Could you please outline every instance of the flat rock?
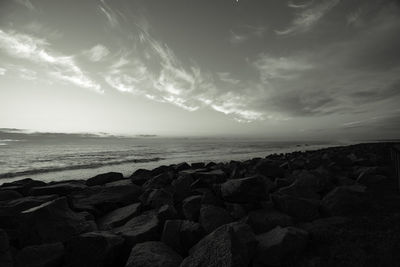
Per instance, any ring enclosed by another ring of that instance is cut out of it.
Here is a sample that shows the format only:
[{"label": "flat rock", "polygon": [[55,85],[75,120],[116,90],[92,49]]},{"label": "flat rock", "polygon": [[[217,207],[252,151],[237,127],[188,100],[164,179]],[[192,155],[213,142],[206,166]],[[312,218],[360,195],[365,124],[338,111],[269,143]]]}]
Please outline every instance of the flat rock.
[{"label": "flat rock", "polygon": [[258,176],[249,177],[245,178],[229,180],[221,185],[221,190],[222,198],[226,201],[238,203],[243,203],[256,202],[267,199],[267,193],[266,195],[265,185],[262,177]]},{"label": "flat rock", "polygon": [[224,209],[220,207],[209,205],[203,205],[200,210],[200,215],[199,220],[206,233],[210,233],[222,225],[230,223],[234,220],[233,219],[230,215],[229,212]]},{"label": "flat rock", "polygon": [[110,186],[112,187],[97,186],[89,187],[84,190],[78,191],[80,192],[75,192],[70,195],[72,206],[75,210],[82,211],[87,211],[98,217],[118,208],[137,202],[139,197],[143,192],[141,188],[135,185],[131,185],[129,186]]},{"label": "flat rock", "polygon": [[17,253],[15,257],[15,267],[43,267],[58,266],[62,266],[64,258],[65,252],[64,246],[62,242],[53,243],[40,245],[38,245],[25,247],[19,251]]},{"label": "flat rock", "polygon": [[142,204],[140,203],[134,203],[117,209],[112,211],[104,216],[98,220],[98,228],[101,230],[107,230],[115,228],[120,226],[124,224],[131,219],[139,214],[141,210]]},{"label": "flat rock", "polygon": [[39,206],[26,210],[21,213],[22,218],[21,225],[21,243],[27,245],[31,245],[56,242],[62,242],[67,240],[76,235],[86,232],[96,230],[96,224],[92,221],[87,221],[85,214],[74,212],[69,207],[66,198],[62,197],[43,204]]},{"label": "flat rock", "polygon": [[86,185],[88,186],[103,185],[107,183],[113,182],[124,179],[122,173],[114,172],[107,172],[109,173],[105,173],[97,175],[91,178],[86,181]]},{"label": "flat rock", "polygon": [[308,233],[304,230],[292,227],[288,227],[284,228],[278,226],[272,230],[266,233],[257,236],[256,238],[258,242],[256,262],[269,266],[280,266],[286,261],[295,259],[306,247],[308,238]]},{"label": "flat rock", "polygon": [[75,237],[65,243],[66,253],[65,262],[64,266],[67,267],[87,267],[96,266],[100,267],[107,266],[116,266],[120,256],[121,248],[124,242],[123,238],[114,234],[107,232],[88,232]]},{"label": "flat rock", "polygon": [[254,254],[257,244],[254,233],[248,225],[241,223],[230,223],[220,227],[199,241],[191,250],[190,248],[189,256],[182,262],[181,267],[198,267],[202,266],[217,267],[249,266],[249,264]]},{"label": "flat rock", "polygon": [[184,220],[167,220],[164,225],[162,236],[161,240],[170,247],[174,249],[174,250],[182,255],[186,254],[189,249],[193,246],[204,236],[204,232],[200,224],[195,222]]},{"label": "flat rock", "polygon": [[126,267],[179,267],[182,261],[182,257],[177,253],[165,244],[161,242],[153,241],[152,243],[151,241],[138,244],[133,247],[128,260]]}]

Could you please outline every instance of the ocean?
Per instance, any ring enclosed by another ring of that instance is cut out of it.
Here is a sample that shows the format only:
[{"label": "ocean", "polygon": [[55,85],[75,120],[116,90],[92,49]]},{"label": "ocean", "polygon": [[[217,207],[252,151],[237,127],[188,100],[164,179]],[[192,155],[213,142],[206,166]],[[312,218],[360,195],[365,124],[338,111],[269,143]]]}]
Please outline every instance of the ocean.
[{"label": "ocean", "polygon": [[34,138],[18,140],[14,139],[6,139],[0,140],[0,184],[11,181],[28,177],[45,181],[55,181],[77,179],[86,179],[101,173],[112,171],[120,172],[127,176],[131,175],[136,169],[143,168],[151,169],[161,165],[165,165],[183,162],[224,162],[232,160],[244,160],[256,157],[264,157],[270,154],[297,151],[312,150],[342,144],[337,142],[276,142],[259,139],[229,138],[170,138],[148,137],[129,138],[80,136],[72,138],[59,138],[59,136]]}]

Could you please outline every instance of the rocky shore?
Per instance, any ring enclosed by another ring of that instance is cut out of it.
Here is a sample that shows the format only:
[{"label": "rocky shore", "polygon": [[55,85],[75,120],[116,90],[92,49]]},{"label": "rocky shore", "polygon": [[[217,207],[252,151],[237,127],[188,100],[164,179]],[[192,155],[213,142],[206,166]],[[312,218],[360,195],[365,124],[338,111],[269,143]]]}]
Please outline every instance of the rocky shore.
[{"label": "rocky shore", "polygon": [[128,178],[119,173],[104,173],[87,180],[74,180],[46,183],[37,180],[25,179],[0,185],[0,266],[32,266],[39,267],[75,266],[79,267],[112,266],[142,267],[259,266],[398,266],[400,262],[400,200],[397,183],[390,159],[391,143],[374,143],[331,148],[314,151],[274,155],[240,162],[179,164],[159,167],[152,170],[139,169]]}]

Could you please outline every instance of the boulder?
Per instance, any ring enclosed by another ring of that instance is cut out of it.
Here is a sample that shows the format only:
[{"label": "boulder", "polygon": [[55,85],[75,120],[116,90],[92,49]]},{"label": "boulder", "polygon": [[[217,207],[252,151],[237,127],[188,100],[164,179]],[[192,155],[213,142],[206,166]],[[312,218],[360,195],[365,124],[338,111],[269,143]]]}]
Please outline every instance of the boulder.
[{"label": "boulder", "polygon": [[133,247],[128,260],[125,267],[179,267],[182,261],[182,257],[177,253],[165,244],[161,242],[150,242],[152,241],[138,244]]},{"label": "boulder", "polygon": [[259,209],[261,210],[256,210],[249,212],[248,216],[244,218],[243,222],[244,222],[251,226],[252,230],[257,234],[263,233],[268,231],[278,226],[285,227],[294,225],[293,219],[288,215],[284,213],[275,210]]},{"label": "boulder", "polygon": [[245,178],[229,180],[221,185],[221,193],[222,197],[225,201],[239,203],[249,203],[256,202],[267,199],[267,196],[264,183],[263,178],[259,176],[249,177]]},{"label": "boulder", "polygon": [[124,178],[122,174],[123,173],[113,172],[107,172],[109,173],[105,173],[97,175],[87,180],[86,183],[87,186],[104,185],[104,184],[121,180]]},{"label": "boulder", "polygon": [[103,185],[109,187],[118,186],[128,186],[133,185],[132,181],[129,179],[123,178],[125,179],[114,181],[115,182],[110,182]]},{"label": "boulder", "polygon": [[248,225],[241,223],[230,223],[232,224],[227,224],[220,227],[199,241],[195,246],[190,249],[189,256],[182,262],[181,267],[197,267],[201,266],[218,267],[249,266],[257,245],[257,242],[253,233]]},{"label": "boulder", "polygon": [[146,190],[153,189],[159,189],[164,188],[170,185],[173,179],[173,173],[171,172],[167,172],[159,174],[156,176],[151,178],[144,183],[142,187]]},{"label": "boulder", "polygon": [[278,178],[282,178],[284,175],[284,169],[280,167],[281,163],[281,162],[276,161],[268,159],[262,159],[258,161],[254,167],[256,173],[260,174],[266,177],[269,177],[273,179]]},{"label": "boulder", "polygon": [[69,207],[66,198],[62,197],[33,208],[26,210],[21,213],[21,223],[20,227],[21,231],[20,241],[22,245],[32,245],[55,242],[62,242],[67,240],[76,235],[86,232],[96,230],[96,224],[92,221],[87,221],[85,214],[73,212]]},{"label": "boulder", "polygon": [[13,190],[18,192],[23,195],[26,196],[31,188],[39,186],[45,186],[46,184],[45,182],[41,181],[34,180],[30,178],[26,178],[26,179],[19,180],[7,183],[2,184],[1,187],[3,189]]},{"label": "boulder", "polygon": [[303,186],[298,184],[296,180],[294,183],[286,187],[283,187],[278,190],[278,193],[282,195],[287,195],[299,198],[312,199],[316,200],[320,200],[321,198],[320,194],[319,194],[312,188],[307,186]]},{"label": "boulder", "polygon": [[60,183],[49,185],[37,187],[33,187],[29,192],[29,195],[35,196],[48,195],[53,195],[64,196],[69,194],[75,191],[79,191],[86,188],[87,186],[78,182],[69,182],[67,183]]},{"label": "boulder", "polygon": [[141,186],[147,181],[151,178],[152,178],[152,173],[150,170],[142,169],[137,169],[129,178],[131,179],[132,183],[137,185]]},{"label": "boulder", "polygon": [[324,197],[321,203],[324,211],[328,214],[332,216],[336,216],[347,215],[364,210],[367,206],[366,191],[366,187],[359,185],[352,185],[350,186],[339,186],[334,189]]},{"label": "boulder", "polygon": [[217,170],[206,171],[202,171],[194,172],[191,176],[195,179],[193,180],[198,180],[205,184],[210,185],[218,183],[222,183],[226,181],[227,176],[226,176],[225,172],[219,169],[215,169]]},{"label": "boulder", "polygon": [[224,209],[220,207],[209,205],[202,205],[201,209],[200,210],[200,215],[199,220],[202,226],[207,234],[210,233],[222,225],[230,223],[234,220],[233,219],[230,215],[229,212]]},{"label": "boulder", "polygon": [[205,167],[205,163],[203,162],[198,162],[194,163],[191,163],[191,167],[194,169],[200,169]]},{"label": "boulder", "polygon": [[175,193],[175,198],[177,201],[181,201],[187,197],[190,196],[191,192],[190,187],[191,189],[191,185],[194,181],[191,175],[179,175],[177,179],[176,179],[172,182],[172,186]]},{"label": "boulder", "polygon": [[88,232],[75,237],[65,243],[66,253],[64,267],[89,267],[96,266],[100,267],[107,266],[115,266],[122,265],[120,261],[118,265],[118,260],[120,260],[121,250],[124,240],[120,237],[114,234],[107,232]]},{"label": "boulder", "polygon": [[[58,197],[56,196],[58,195],[51,195],[47,196],[30,196],[17,199],[13,200],[0,202],[0,217],[4,216],[8,216],[18,214],[22,211],[33,207],[38,206],[46,202],[53,200]],[[1,221],[0,223],[0,228],[1,226]]]},{"label": "boulder", "polygon": [[13,267],[13,260],[12,255],[10,251],[9,241],[7,233],[4,230],[0,229],[0,266],[5,267]]},{"label": "boulder", "polygon": [[330,175],[328,171],[322,168],[319,168],[318,170],[312,171],[303,170],[295,172],[293,174],[296,178],[295,182],[296,186],[304,188],[309,188],[313,191],[319,194],[324,194],[330,191],[334,186],[330,178]]},{"label": "boulder", "polygon": [[133,218],[120,227],[114,229],[113,232],[122,236],[126,240],[127,245],[131,247],[138,243],[149,241],[154,241],[159,239],[159,234],[160,222],[157,216],[157,211],[151,210]]},{"label": "boulder", "polygon": [[357,179],[357,183],[364,185],[370,188],[374,188],[375,187],[381,183],[387,180],[387,177],[383,175],[377,174],[366,174],[362,173]]},{"label": "boulder", "polygon": [[0,229],[0,252],[5,252],[9,250],[9,241],[7,233],[2,229]]},{"label": "boulder", "polygon": [[255,262],[260,263],[267,266],[280,266],[284,263],[291,260],[296,259],[300,254],[306,247],[308,239],[308,233],[304,230],[293,227],[289,227],[283,228],[279,226],[266,233],[257,236],[256,238],[258,242],[257,253],[256,257]]},{"label": "boulder", "polygon": [[179,164],[178,164],[174,166],[175,171],[180,172],[178,171],[183,171],[191,168],[191,167],[188,163],[184,162]]},{"label": "boulder", "polygon": [[70,197],[73,209],[80,211],[87,211],[93,214],[97,218],[111,211],[129,204],[137,202],[139,197],[142,193],[142,189],[134,184],[129,186],[113,186],[109,187],[97,186],[89,187],[84,190],[77,192],[72,193]]},{"label": "boulder", "polygon": [[186,254],[189,249],[193,246],[204,236],[204,232],[200,224],[195,222],[184,220],[167,220],[164,225],[161,240],[163,242],[176,251],[182,255]]},{"label": "boulder", "polygon": [[141,195],[140,200],[142,201],[143,205],[147,207],[156,209],[164,205],[169,205],[173,206],[174,200],[173,201],[173,196],[171,193],[164,189],[155,189],[151,190],[148,190]]},{"label": "boulder", "polygon": [[300,228],[306,230],[309,234],[310,238],[314,241],[321,242],[319,241],[325,242],[328,240],[333,239],[334,241],[336,231],[343,225],[349,222],[351,220],[345,217],[333,216],[335,217],[322,218],[315,220],[311,222],[305,223],[299,225]]},{"label": "boulder", "polygon": [[24,197],[18,192],[13,190],[9,190],[5,189],[6,190],[0,190],[0,201],[5,201],[12,200]]},{"label": "boulder", "polygon": [[120,226],[124,224],[131,219],[139,214],[141,210],[142,204],[140,203],[134,203],[117,209],[112,211],[104,216],[98,220],[98,228],[101,230],[107,230],[115,228]]},{"label": "boulder", "polygon": [[197,196],[192,196],[187,198],[183,200],[182,205],[182,212],[184,216],[187,220],[196,221],[198,221],[198,219],[202,202],[202,196],[200,195],[195,195]]},{"label": "boulder", "polygon": [[15,257],[15,267],[43,267],[58,266],[62,266],[64,258],[65,252],[64,246],[62,242],[53,243],[40,245],[38,245],[25,247],[19,251],[17,253]]},{"label": "boulder", "polygon": [[311,221],[318,218],[320,215],[319,209],[320,207],[320,201],[302,198],[295,197],[288,195],[272,194],[271,197],[273,202],[277,209],[289,215],[298,221]]},{"label": "boulder", "polygon": [[176,219],[178,218],[178,213],[174,206],[170,205],[164,205],[160,207],[157,212],[157,216],[160,222],[160,225],[162,225],[166,222],[164,221]]}]

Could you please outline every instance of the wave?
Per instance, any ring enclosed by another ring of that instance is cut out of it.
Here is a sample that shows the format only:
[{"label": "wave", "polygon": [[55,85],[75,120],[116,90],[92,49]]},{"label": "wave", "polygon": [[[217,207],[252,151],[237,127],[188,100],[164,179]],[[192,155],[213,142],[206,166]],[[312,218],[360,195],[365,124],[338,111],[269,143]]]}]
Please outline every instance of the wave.
[{"label": "wave", "polygon": [[5,178],[11,178],[20,176],[31,175],[53,172],[72,170],[87,169],[93,169],[111,165],[116,165],[128,163],[135,163],[156,162],[164,159],[165,158],[155,157],[157,158],[137,159],[132,159],[122,160],[107,162],[99,162],[87,164],[74,165],[70,166],[57,167],[53,167],[38,169],[32,169],[23,171],[3,173],[0,173],[0,179]]}]

